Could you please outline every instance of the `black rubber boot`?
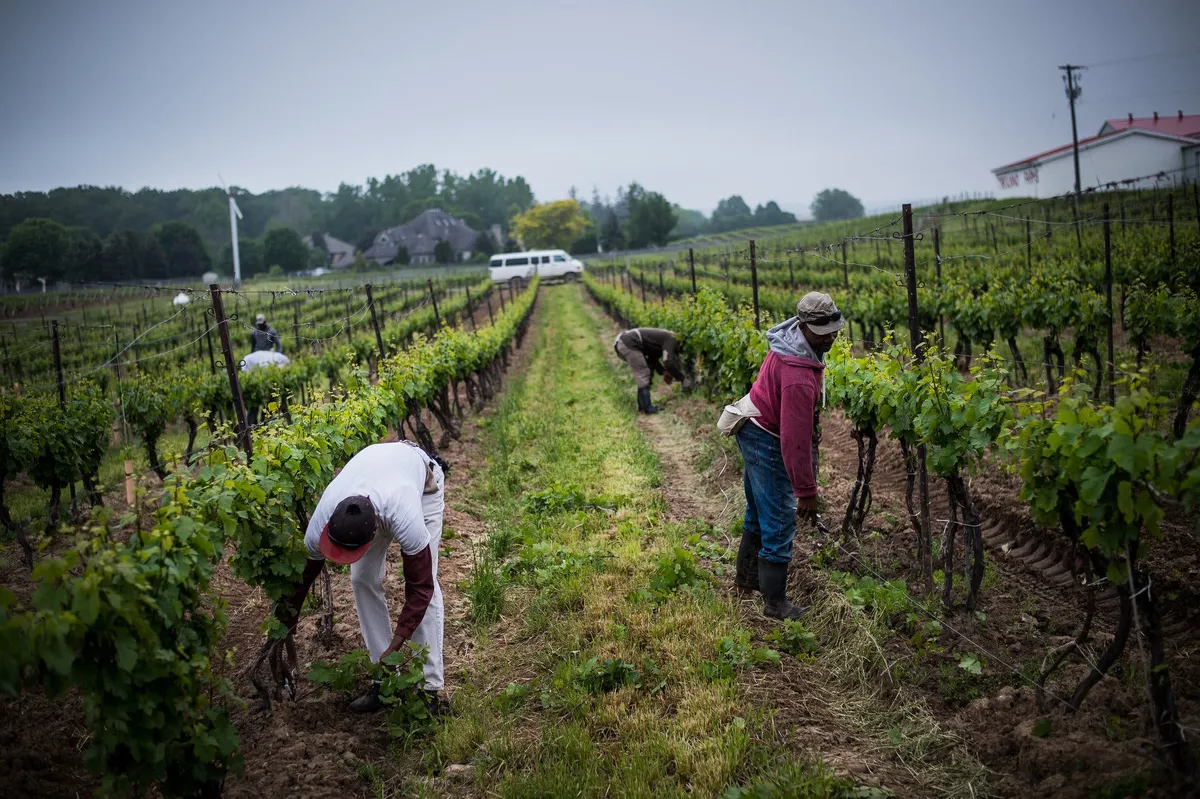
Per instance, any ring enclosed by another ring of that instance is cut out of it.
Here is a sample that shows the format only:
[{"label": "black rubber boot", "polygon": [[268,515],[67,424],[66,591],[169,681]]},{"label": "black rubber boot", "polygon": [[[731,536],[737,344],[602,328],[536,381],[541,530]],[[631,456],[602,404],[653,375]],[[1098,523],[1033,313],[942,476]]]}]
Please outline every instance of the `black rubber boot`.
[{"label": "black rubber boot", "polygon": [[378,695],[378,687],[373,687],[369,692],[362,695],[350,702],[348,708],[351,712],[364,714],[369,713],[374,713],[382,710],[384,706]]},{"label": "black rubber boot", "polygon": [[789,564],[760,560],[758,565],[760,590],[764,601],[764,614],[769,617],[781,619],[799,620],[808,608],[792,604],[786,597],[787,579]]},{"label": "black rubber boot", "polygon": [[638,388],[638,398],[639,410],[647,414],[655,414],[659,410],[651,403],[650,388]]},{"label": "black rubber boot", "polygon": [[432,717],[439,718],[451,716],[453,712],[448,698],[441,696],[438,691],[424,690],[423,695]]},{"label": "black rubber boot", "polygon": [[759,563],[758,554],[761,548],[761,536],[755,533],[743,531],[737,556],[735,577],[734,581],[735,589],[740,593],[750,594],[759,590]]}]

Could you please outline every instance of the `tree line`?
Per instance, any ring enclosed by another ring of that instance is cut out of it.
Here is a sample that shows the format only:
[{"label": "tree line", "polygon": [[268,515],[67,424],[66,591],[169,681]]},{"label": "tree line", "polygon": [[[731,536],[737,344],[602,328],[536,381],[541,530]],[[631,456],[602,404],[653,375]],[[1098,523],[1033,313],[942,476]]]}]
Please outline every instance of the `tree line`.
[{"label": "tree line", "polygon": [[[230,271],[228,198],[222,189],[160,191],[148,188],[133,192],[116,187],[81,186],[42,192],[22,192],[0,196],[0,270],[6,280],[116,280],[196,277],[213,266],[213,256]],[[367,179],[365,185],[341,184],[336,191],[324,195],[312,189],[292,188],[255,194],[236,187],[232,190],[244,218],[239,222],[240,256],[245,276],[278,267],[287,272],[307,266],[311,255],[301,242],[298,232],[328,234],[366,250],[380,230],[408,222],[426,210],[437,206],[481,232],[493,224],[507,225],[512,216],[534,205],[533,191],[522,177],[507,178],[486,167],[465,176],[427,164],[399,174]],[[292,235],[274,232],[289,228]]]},{"label": "tree line", "polygon": [[[591,201],[578,201],[590,224],[574,246],[578,252],[595,252],[597,243],[606,251],[659,246],[674,240],[738,230],[799,223],[795,214],[781,209],[777,202],[771,200],[752,209],[740,195],[733,195],[720,201],[709,218],[701,211],[668,204],[658,193],[647,193],[636,181],[627,188],[618,188],[615,200],[602,199],[594,188]],[[816,195],[809,208],[815,221],[826,221],[857,218],[865,215],[862,203],[843,189],[824,189]],[[577,191],[572,187],[570,194],[572,200],[578,200]]]},{"label": "tree line", "polygon": [[[291,272],[324,264],[323,240],[325,233],[367,251],[381,230],[408,222],[430,208],[440,208],[481,233],[474,249],[485,256],[495,251],[487,230],[497,224],[509,235],[506,246],[554,246],[580,253],[661,246],[671,240],[738,229],[796,223],[796,217],[771,201],[751,209],[739,194],[722,200],[709,218],[699,211],[682,208],[636,182],[620,188],[613,202],[594,191],[591,202],[579,201],[573,187],[568,205],[536,206],[532,190],[522,177],[506,178],[487,167],[464,176],[426,164],[402,173],[367,180],[362,186],[344,183],[328,194],[297,187],[254,194],[236,187],[232,191],[244,216],[239,223],[239,254],[244,277],[272,271]],[[227,197],[223,189],[161,191],[147,188],[134,192],[115,187],[80,187],[0,195],[0,273],[8,282],[27,282],[36,279],[82,281],[194,278],[216,266],[222,274],[232,274]],[[844,191],[835,188],[819,194],[811,207],[817,220],[861,217],[863,205]],[[316,248],[305,247],[299,233],[313,236]]]}]

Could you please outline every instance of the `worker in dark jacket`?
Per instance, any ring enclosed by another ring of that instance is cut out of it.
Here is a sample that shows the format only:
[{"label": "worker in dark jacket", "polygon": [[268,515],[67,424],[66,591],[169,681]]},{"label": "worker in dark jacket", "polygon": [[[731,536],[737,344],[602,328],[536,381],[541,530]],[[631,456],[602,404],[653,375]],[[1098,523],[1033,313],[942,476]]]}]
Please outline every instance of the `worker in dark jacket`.
[{"label": "worker in dark jacket", "polygon": [[669,385],[673,380],[685,381],[678,356],[678,343],[676,335],[672,331],[655,328],[635,328],[619,333],[614,343],[614,348],[620,358],[630,365],[633,371],[637,387],[638,411],[649,414],[657,413],[658,409],[651,404],[650,391],[653,371],[662,374]]},{"label": "worker in dark jacket", "polygon": [[256,318],[256,324],[251,336],[251,351],[272,350],[282,353],[281,340],[276,330],[268,325],[265,315],[259,313]]},{"label": "worker in dark jacket", "polygon": [[813,519],[817,511],[818,421],[824,394],[824,358],[845,322],[830,295],[811,291],[799,300],[795,316],[771,328],[766,335],[769,351],[746,400],[752,405],[747,421],[736,435],[744,463],[744,486],[747,503],[734,583],[741,591],[761,590],[765,616],[797,620],[805,609],[791,603],[785,593],[798,514]]}]

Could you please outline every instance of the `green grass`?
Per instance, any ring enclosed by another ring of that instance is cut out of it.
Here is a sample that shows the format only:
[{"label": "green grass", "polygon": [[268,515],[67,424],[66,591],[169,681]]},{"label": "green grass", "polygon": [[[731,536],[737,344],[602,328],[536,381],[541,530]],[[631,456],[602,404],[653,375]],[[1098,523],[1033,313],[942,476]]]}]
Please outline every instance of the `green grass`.
[{"label": "green grass", "polygon": [[[817,788],[833,784],[825,770],[802,753],[778,747],[768,711],[743,697],[735,676],[746,669],[775,668],[769,651],[749,644],[730,599],[697,569],[687,546],[689,526],[665,521],[659,461],[637,428],[630,394],[605,362],[605,346],[578,290],[568,286],[544,291],[534,357],[523,375],[515,376],[497,411],[486,422],[488,465],[477,499],[491,537],[466,588],[474,609],[492,601],[475,598],[498,579],[504,584],[506,615],[501,624],[480,629],[469,687],[455,694],[456,715],[439,728],[427,759],[433,763],[473,763],[477,792],[504,797],[553,796],[715,796],[737,786],[752,786],[787,768],[815,786],[808,796],[835,796]],[[713,661],[727,662],[728,669],[712,669]]]}]

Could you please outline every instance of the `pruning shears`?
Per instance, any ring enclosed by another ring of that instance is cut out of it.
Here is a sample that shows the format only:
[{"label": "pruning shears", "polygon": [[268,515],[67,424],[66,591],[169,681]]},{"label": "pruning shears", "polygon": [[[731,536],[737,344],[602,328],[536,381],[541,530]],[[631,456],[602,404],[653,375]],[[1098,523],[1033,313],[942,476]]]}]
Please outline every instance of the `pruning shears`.
[{"label": "pruning shears", "polygon": [[285,671],[283,675],[283,685],[287,692],[290,699],[295,702],[297,695],[297,674],[294,668]]}]

